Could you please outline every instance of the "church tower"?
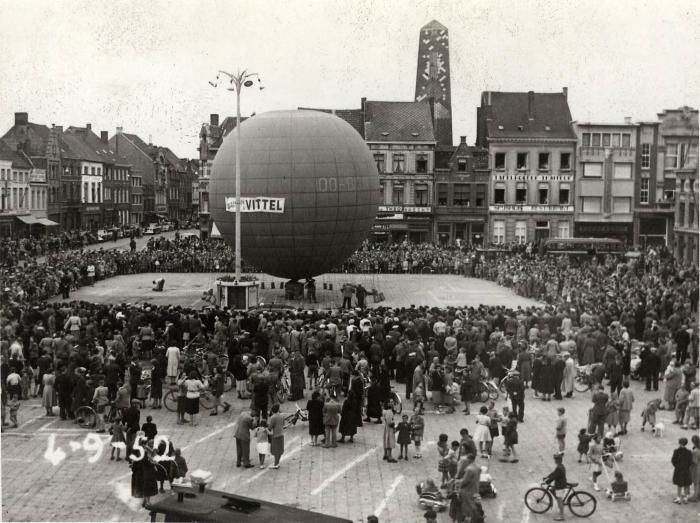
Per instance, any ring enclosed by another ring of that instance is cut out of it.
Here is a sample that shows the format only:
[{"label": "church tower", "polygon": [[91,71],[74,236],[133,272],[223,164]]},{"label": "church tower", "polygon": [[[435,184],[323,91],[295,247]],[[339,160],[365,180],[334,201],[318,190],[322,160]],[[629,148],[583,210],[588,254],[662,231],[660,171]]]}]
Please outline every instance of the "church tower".
[{"label": "church tower", "polygon": [[434,99],[434,125],[439,145],[452,145],[451,94],[450,86],[449,45],[448,32],[447,28],[435,20],[420,29],[415,96],[415,101],[428,101],[430,97]]}]

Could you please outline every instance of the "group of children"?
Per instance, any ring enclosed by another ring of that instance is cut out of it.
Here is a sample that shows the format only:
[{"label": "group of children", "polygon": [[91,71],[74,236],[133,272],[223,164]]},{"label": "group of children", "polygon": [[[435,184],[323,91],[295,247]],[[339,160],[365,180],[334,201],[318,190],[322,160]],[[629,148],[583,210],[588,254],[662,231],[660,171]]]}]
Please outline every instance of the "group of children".
[{"label": "group of children", "polygon": [[[410,418],[407,414],[403,414],[400,422],[396,424],[393,428],[396,438],[396,443],[399,447],[399,453],[398,460],[408,460],[408,448],[412,441],[415,449],[413,456],[414,460],[422,458],[421,449],[421,444],[424,434],[424,420],[422,412],[422,404],[415,405],[413,413]],[[385,449],[385,455],[387,450],[391,449]]]}]

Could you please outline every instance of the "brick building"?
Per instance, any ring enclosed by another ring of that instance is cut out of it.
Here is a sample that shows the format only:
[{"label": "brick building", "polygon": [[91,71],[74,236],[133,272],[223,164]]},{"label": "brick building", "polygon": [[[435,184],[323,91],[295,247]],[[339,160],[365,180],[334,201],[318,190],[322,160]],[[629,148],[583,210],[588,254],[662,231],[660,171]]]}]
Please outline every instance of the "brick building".
[{"label": "brick building", "polygon": [[567,100],[567,88],[560,93],[542,93],[526,92],[512,93],[487,91],[482,94],[481,105],[477,110],[477,146],[488,150],[490,160],[489,227],[490,241],[496,244],[538,242],[553,237],[569,237],[573,235],[576,136],[571,125],[571,115]]}]

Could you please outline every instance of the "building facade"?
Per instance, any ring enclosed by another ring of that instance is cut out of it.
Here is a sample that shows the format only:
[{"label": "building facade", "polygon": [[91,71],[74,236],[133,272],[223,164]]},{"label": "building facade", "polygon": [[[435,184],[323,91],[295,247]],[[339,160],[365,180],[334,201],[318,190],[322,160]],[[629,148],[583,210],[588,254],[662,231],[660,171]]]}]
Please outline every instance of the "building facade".
[{"label": "building facade", "polygon": [[674,233],[674,242],[673,251],[675,257],[680,264],[690,267],[698,267],[699,261],[699,256],[698,242],[699,238],[698,215],[698,191],[699,187],[698,176],[698,162],[697,157],[688,162],[686,166],[676,171],[676,187]]},{"label": "building facade", "polygon": [[458,147],[439,147],[436,151],[436,166],[434,172],[434,217],[433,238],[441,244],[460,243],[470,243],[474,245],[482,245],[488,236],[488,205],[487,198],[489,182],[489,169],[488,150],[467,146],[466,137],[462,136]]},{"label": "building facade", "polygon": [[629,244],[633,244],[633,226],[635,190],[637,127],[629,118],[622,124],[577,123],[574,125],[578,140],[577,173],[575,188],[575,214],[574,237],[615,238]]},{"label": "building facade", "polygon": [[518,93],[486,92],[482,94],[481,106],[477,110],[477,146],[488,149],[490,164],[489,213],[489,241],[496,244],[540,242],[550,238],[573,236],[574,202],[574,187],[576,159],[576,136],[571,126],[571,115],[568,105],[566,87],[562,93]]},{"label": "building facade", "polygon": [[373,237],[378,240],[422,242],[433,241],[433,218],[435,150],[436,142],[433,127],[431,103],[419,102],[397,102],[367,101],[363,99],[364,132],[365,140],[374,158],[379,173],[380,193],[379,211],[373,230]]},{"label": "building facade", "polygon": [[7,144],[1,141],[0,143],[0,236],[8,238],[24,235],[29,232],[32,224],[37,221],[32,217],[29,195],[30,191],[30,175],[33,166],[19,144],[17,151],[13,149]]}]

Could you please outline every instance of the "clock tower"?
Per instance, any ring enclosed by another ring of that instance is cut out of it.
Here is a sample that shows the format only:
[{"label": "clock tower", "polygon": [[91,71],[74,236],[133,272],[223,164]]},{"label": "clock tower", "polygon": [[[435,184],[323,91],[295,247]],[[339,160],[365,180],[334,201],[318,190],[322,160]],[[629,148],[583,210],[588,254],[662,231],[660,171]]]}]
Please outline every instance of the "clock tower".
[{"label": "clock tower", "polygon": [[428,101],[430,97],[434,99],[434,126],[438,144],[443,145],[452,145],[451,94],[450,88],[449,43],[447,27],[434,20],[421,28],[419,42],[415,96],[415,101]]}]

